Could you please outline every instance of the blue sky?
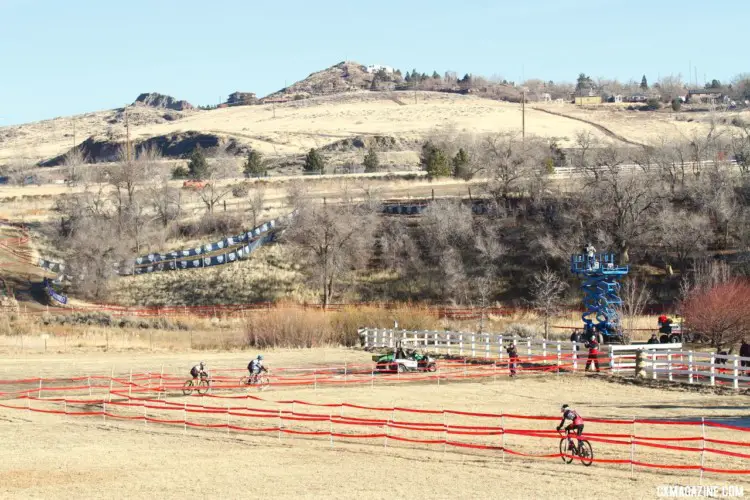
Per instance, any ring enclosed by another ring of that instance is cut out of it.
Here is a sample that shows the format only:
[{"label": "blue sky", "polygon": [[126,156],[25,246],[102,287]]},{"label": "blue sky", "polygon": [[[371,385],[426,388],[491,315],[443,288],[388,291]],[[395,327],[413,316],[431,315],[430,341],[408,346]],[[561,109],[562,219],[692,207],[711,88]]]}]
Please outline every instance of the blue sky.
[{"label": "blue sky", "polygon": [[690,0],[608,0],[595,7],[596,1],[523,0],[507,5],[502,1],[386,0],[284,0],[276,2],[245,0],[0,0],[0,126],[117,107],[133,101],[140,92],[157,91],[198,104],[214,104],[236,89],[264,95],[345,59],[367,64],[381,64],[427,72],[448,70],[520,81],[522,77],[572,81],[581,71],[598,78],[639,79],[644,72],[652,83],[661,75],[682,73],[686,78],[690,65],[698,68],[698,80],[717,78],[723,81],[750,69],[746,49],[750,3],[746,0],[715,0],[709,3]]}]

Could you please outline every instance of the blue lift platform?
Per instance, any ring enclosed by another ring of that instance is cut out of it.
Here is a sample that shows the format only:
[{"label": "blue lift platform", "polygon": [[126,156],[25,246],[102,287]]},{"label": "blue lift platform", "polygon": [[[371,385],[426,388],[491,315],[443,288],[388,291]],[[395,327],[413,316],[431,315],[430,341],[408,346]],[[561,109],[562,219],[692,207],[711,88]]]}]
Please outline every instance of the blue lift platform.
[{"label": "blue lift platform", "polygon": [[582,320],[584,324],[584,332],[601,332],[606,342],[611,343],[622,342],[622,331],[618,309],[623,305],[619,294],[621,286],[619,280],[629,273],[629,266],[619,266],[614,253],[600,253],[571,255],[571,272],[582,278],[581,289],[584,293],[584,303],[585,311],[582,315]]}]

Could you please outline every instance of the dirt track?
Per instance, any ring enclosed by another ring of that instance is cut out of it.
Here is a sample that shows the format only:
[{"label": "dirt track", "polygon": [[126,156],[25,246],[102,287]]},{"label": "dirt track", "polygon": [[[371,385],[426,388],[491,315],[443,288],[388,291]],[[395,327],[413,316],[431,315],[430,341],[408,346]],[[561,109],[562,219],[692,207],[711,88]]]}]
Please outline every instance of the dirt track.
[{"label": "dirt track", "polygon": [[[496,452],[476,452],[392,443],[387,449],[379,442],[334,442],[333,448],[327,438],[228,433],[224,430],[188,429],[136,422],[102,422],[99,418],[50,416],[18,410],[0,410],[0,426],[5,437],[6,459],[0,466],[0,494],[42,498],[83,497],[137,497],[184,498],[185,494],[231,497],[258,495],[274,498],[412,498],[417,494],[434,498],[548,498],[564,492],[570,498],[593,498],[597,497],[654,498],[656,484],[698,484],[697,472],[664,472],[637,468],[634,482],[628,466],[604,464],[586,468],[578,464],[564,465],[560,460],[507,457],[504,465]],[[613,384],[595,377],[549,375],[473,383],[398,386],[302,388],[273,390],[260,393],[267,399],[296,399],[326,403],[346,401],[362,405],[462,409],[469,411],[554,415],[563,399],[578,408],[586,417],[647,418],[680,418],[702,416],[715,419],[746,416],[747,397],[687,393]],[[121,354],[94,353],[77,355],[40,355],[0,360],[2,378],[33,376],[71,376],[84,372],[125,373],[130,369],[158,371],[163,363],[167,373],[183,374],[192,363],[203,357],[215,369],[243,368],[249,353]],[[358,351],[329,349],[321,350],[268,352],[265,359],[271,368],[322,362],[361,362],[370,356]],[[641,460],[666,463],[679,459],[680,453],[639,448],[637,452]],[[750,483],[741,476],[709,476],[703,484],[738,484],[750,490]],[[550,441],[535,452],[554,452],[555,440]],[[746,460],[730,460],[733,468],[750,468]],[[711,457],[707,465],[722,463],[724,459]],[[602,432],[604,427],[591,424],[591,432]],[[653,430],[644,424],[637,432],[646,433]],[[720,430],[710,429],[710,436],[722,436]],[[597,445],[597,451],[608,453],[605,445]],[[542,421],[540,428],[555,425]],[[519,439],[512,446],[523,447]]]}]

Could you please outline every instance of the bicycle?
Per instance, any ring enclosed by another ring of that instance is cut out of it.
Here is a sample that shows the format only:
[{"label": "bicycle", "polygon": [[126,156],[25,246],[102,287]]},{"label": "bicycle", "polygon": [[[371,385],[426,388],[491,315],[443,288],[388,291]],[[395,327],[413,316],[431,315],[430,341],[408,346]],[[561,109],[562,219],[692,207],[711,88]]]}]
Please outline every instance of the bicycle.
[{"label": "bicycle", "polygon": [[182,391],[185,396],[191,395],[194,390],[200,395],[206,394],[210,387],[210,381],[207,373],[200,373],[200,380],[190,379],[184,383]]},{"label": "bicycle", "polygon": [[258,390],[263,390],[267,388],[270,384],[270,380],[266,372],[263,372],[259,374],[254,374],[250,376],[242,376],[239,382],[241,386],[245,386],[254,385],[258,387]]},{"label": "bicycle", "polygon": [[559,444],[562,461],[568,464],[572,462],[576,456],[579,458],[584,466],[590,466],[593,462],[594,455],[592,447],[589,441],[577,437],[578,445],[573,444],[573,440],[571,436],[576,433],[567,430],[567,435],[563,435],[563,431],[559,431],[562,437]]}]

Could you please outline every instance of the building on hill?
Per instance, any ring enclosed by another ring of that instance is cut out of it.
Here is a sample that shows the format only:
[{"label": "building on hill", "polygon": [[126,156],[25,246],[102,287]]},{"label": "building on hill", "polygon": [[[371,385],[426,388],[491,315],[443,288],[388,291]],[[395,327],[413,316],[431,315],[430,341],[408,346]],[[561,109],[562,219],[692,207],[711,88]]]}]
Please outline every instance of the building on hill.
[{"label": "building on hill", "polygon": [[600,94],[596,92],[593,88],[581,88],[574,93],[574,103],[577,105],[597,105],[602,103],[602,98]]},{"label": "building on hill", "polygon": [[382,65],[367,65],[369,66],[365,66],[365,71],[368,73],[373,74],[378,72],[382,70],[383,71],[388,74],[392,74],[395,72],[394,68],[388,66]]},{"label": "building on hill", "polygon": [[231,106],[256,104],[258,100],[255,93],[249,92],[241,92],[237,91],[229,95],[227,100],[227,104]]},{"label": "building on hill", "polygon": [[722,93],[713,89],[695,89],[691,90],[688,90],[687,98],[688,102],[695,103],[713,103],[721,99],[723,95]]}]

